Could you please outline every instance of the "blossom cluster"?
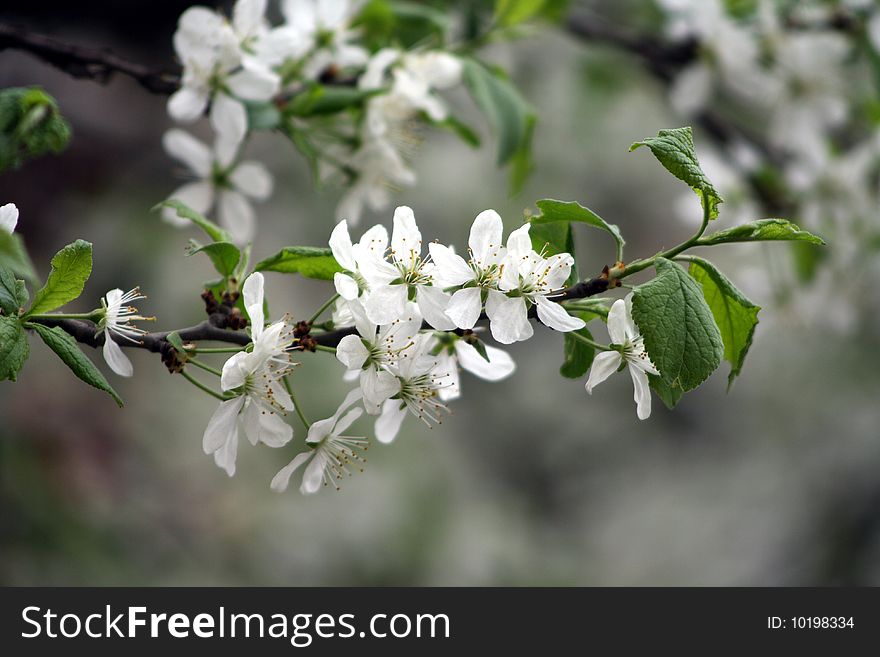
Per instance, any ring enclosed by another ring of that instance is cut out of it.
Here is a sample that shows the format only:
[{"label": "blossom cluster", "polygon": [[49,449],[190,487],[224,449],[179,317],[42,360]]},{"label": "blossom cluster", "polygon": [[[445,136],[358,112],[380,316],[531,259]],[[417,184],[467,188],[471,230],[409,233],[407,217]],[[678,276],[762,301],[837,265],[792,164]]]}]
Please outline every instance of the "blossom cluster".
[{"label": "blossom cluster", "polygon": [[[675,77],[669,93],[672,106],[690,118],[723,107],[735,125],[734,136],[715,153],[701,149],[700,157],[725,199],[729,216],[755,216],[755,210],[770,201],[773,213],[782,212],[836,244],[823,273],[807,263],[795,263],[794,269],[809,276],[808,300],[797,309],[809,319],[833,318],[840,330],[855,325],[854,310],[876,284],[876,272],[853,272],[852,266],[872,249],[880,191],[875,181],[880,167],[880,133],[870,108],[876,106],[876,62],[880,52],[880,6],[872,0],[844,0],[834,3],[815,0],[793,3],[760,0],[750,9],[735,9],[721,0],[654,0],[665,13],[665,36],[674,43],[694,44],[695,58]],[[818,294],[829,298],[839,291],[836,280],[845,271],[854,297],[839,312],[827,313],[811,300]],[[753,189],[756,178],[765,188],[761,194]],[[766,272],[755,280],[768,278]]]},{"label": "blossom cluster", "polygon": [[[411,208],[397,207],[390,236],[383,225],[372,226],[354,243],[346,221],[338,223],[328,243],[342,270],[334,276],[337,299],[333,315],[334,330],[348,329],[334,351],[345,370],[344,380],[357,382],[332,417],[310,424],[303,450],[273,478],[272,489],[285,490],[293,473],[304,465],[301,492],[314,493],[322,484],[338,486],[338,480],[363,464],[368,438],[343,434],[362,415],[374,418],[373,434],[383,444],[394,440],[408,414],[430,426],[441,423],[449,402],[461,394],[459,375],[462,368],[485,380],[498,381],[514,373],[515,363],[505,351],[483,344],[475,330],[478,319],[487,318],[493,339],[503,345],[529,339],[534,333],[528,317],[531,310],[545,326],[565,333],[583,328],[585,324],[554,300],[564,288],[574,261],[566,252],[547,257],[533,249],[527,224],[511,232],[504,242],[502,219],[493,209],[480,213],[472,224],[466,257],[456,254],[454,248],[433,242],[425,247]],[[252,346],[228,359],[222,369],[221,386],[225,394],[204,433],[203,447],[230,476],[234,473],[239,436],[243,431],[253,445],[285,446],[293,437],[293,429],[281,416],[297,408],[287,386],[299,345],[289,316],[265,327],[263,274],[256,272],[247,277],[243,287],[244,304],[250,317]],[[647,374],[656,374],[632,319],[629,302],[620,299],[611,307],[608,322],[612,345],[600,357],[586,386],[587,392],[625,364],[630,366],[640,419],[651,414]]]},{"label": "blossom cluster", "polygon": [[[435,91],[451,88],[461,81],[462,64],[455,56],[440,50],[405,51],[388,47],[371,54],[359,41],[362,32],[352,26],[365,3],[361,0],[281,0],[282,23],[273,26],[266,18],[268,0],[237,0],[230,19],[208,7],[192,6],[181,15],[172,43],[183,70],[180,88],[168,99],[168,114],[178,123],[191,124],[207,113],[215,138],[210,146],[178,127],[167,132],[163,141],[167,153],[187,167],[189,180],[170,195],[202,215],[214,211],[217,220],[239,245],[254,239],[256,217],[250,202],[267,200],[273,189],[273,176],[262,163],[242,160],[242,151],[253,128],[249,113],[262,107],[281,114],[282,132],[302,134],[302,139],[314,139],[318,132],[338,135],[326,143],[310,145],[322,165],[321,174],[332,179],[342,174],[350,187],[338,205],[337,217],[357,223],[365,206],[375,211],[385,210],[391,202],[390,188],[415,185],[416,177],[406,160],[412,122],[423,114],[429,121],[443,122],[449,110]],[[285,108],[319,84],[334,84],[360,91],[365,99],[362,118],[352,121],[346,112],[330,119],[337,123],[314,131],[306,117],[285,114]],[[188,224],[167,207],[163,218],[176,225]]]}]

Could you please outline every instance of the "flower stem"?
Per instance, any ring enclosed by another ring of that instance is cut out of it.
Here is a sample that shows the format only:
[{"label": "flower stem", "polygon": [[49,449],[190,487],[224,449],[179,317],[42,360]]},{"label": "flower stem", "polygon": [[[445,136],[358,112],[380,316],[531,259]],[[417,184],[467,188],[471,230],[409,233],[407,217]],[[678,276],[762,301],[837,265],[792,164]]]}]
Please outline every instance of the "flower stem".
[{"label": "flower stem", "polygon": [[191,364],[197,367],[217,376],[223,376],[221,371],[202,362],[193,358],[187,359],[187,363]]},{"label": "flower stem", "polygon": [[335,347],[326,346],[322,345],[315,345],[315,347],[314,347],[317,351],[321,351],[335,354],[337,350]]},{"label": "flower stem", "polygon": [[567,333],[566,334],[596,349],[603,351],[609,351],[614,350],[608,345],[603,345],[592,340],[581,334],[576,331],[572,331]]},{"label": "flower stem", "polygon": [[237,353],[245,350],[245,347],[221,347],[217,348],[195,348],[186,350],[190,353],[203,354]]},{"label": "flower stem", "polygon": [[320,308],[318,308],[308,321],[311,324],[315,322],[339,297],[339,294],[334,294],[331,298],[324,303]]},{"label": "flower stem", "polygon": [[619,279],[638,272],[653,266],[658,258],[672,259],[693,246],[698,245],[700,239],[708,226],[710,219],[710,205],[703,194],[704,205],[703,218],[700,229],[691,238],[680,244],[670,249],[659,253],[652,257],[641,260],[637,260],[625,266],[624,271],[615,277]]},{"label": "flower stem", "polygon": [[226,397],[223,396],[197,380],[185,371],[180,371],[181,375],[187,380],[195,386],[211,396],[221,401],[226,401]]},{"label": "flower stem", "polygon": [[94,322],[95,324],[97,319],[99,319],[100,311],[95,311],[88,313],[48,313],[42,314],[40,313],[27,315],[27,319],[31,320],[36,319],[60,320],[62,319],[85,320]]},{"label": "flower stem", "polygon": [[311,425],[304,415],[296,398],[287,376],[281,377],[285,387],[293,403],[297,415],[306,429],[310,429]]}]

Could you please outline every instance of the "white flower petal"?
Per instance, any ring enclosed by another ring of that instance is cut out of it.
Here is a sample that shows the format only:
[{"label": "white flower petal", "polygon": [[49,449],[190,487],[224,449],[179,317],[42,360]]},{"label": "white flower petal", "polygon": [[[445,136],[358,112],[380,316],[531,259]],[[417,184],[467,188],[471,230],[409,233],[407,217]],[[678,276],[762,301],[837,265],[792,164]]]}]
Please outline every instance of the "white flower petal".
[{"label": "white flower petal", "polygon": [[357,419],[361,417],[364,412],[362,408],[354,408],[346,413],[346,414],[339,419],[333,432],[338,435],[347,430]]},{"label": "white flower petal", "polygon": [[449,305],[450,299],[450,295],[446,293],[440,288],[432,286],[418,285],[416,292],[416,299],[420,311],[425,321],[434,328],[440,330],[453,330],[456,326],[445,313],[445,309]]},{"label": "white flower petal", "polygon": [[422,242],[422,237],[416,223],[412,209],[407,206],[400,206],[394,211],[392,236],[391,241],[392,257],[399,262],[403,263],[408,267],[412,266],[416,259],[421,254]]},{"label": "white flower petal", "polygon": [[516,260],[532,252],[532,246],[531,239],[529,235],[530,224],[527,223],[510,233],[507,242],[508,253],[512,260]]},{"label": "white flower petal", "polygon": [[315,452],[313,459],[306,467],[299,491],[303,494],[314,494],[319,490],[324,480],[324,470],[327,457],[323,451],[319,447]]},{"label": "white flower petal", "polygon": [[212,103],[210,114],[210,121],[216,135],[214,148],[217,159],[221,166],[227,167],[235,160],[240,146],[247,131],[247,114],[243,104],[226,94],[220,93],[215,96]]},{"label": "white flower petal", "polygon": [[474,346],[458,339],[455,344],[455,349],[461,367],[478,377],[488,381],[500,381],[513,373],[516,367],[514,361],[507,352],[484,344],[489,361],[483,358]]},{"label": "white flower petal", "polygon": [[486,306],[487,313],[490,318],[490,329],[493,337],[498,343],[507,344],[528,339],[533,335],[533,328],[528,320],[525,302],[522,297],[511,298],[494,291],[490,291]]},{"label": "white flower petal", "polygon": [[651,396],[648,377],[645,372],[638,368],[632,367],[628,367],[634,386],[634,399],[637,405],[637,415],[640,420],[645,420],[651,415]]},{"label": "white flower petal", "polygon": [[243,68],[237,72],[229,76],[226,81],[228,87],[235,96],[244,100],[255,101],[268,101],[278,93],[280,85],[280,77],[270,69],[252,58],[246,58],[243,62]]},{"label": "white flower petal", "polygon": [[[209,182],[195,182],[183,185],[169,196],[169,200],[177,200],[198,213],[205,214],[210,210],[214,200],[214,188]],[[178,215],[176,209],[169,207],[164,207],[162,213],[162,217],[167,223],[179,227],[191,226],[191,221]]]},{"label": "white flower petal", "polygon": [[403,421],[406,415],[406,407],[401,408],[401,401],[390,399],[384,403],[381,414],[377,419],[375,425],[376,439],[383,443],[390,443],[395,439],[398,434]]},{"label": "white flower petal", "polygon": [[359,240],[356,252],[357,257],[368,255],[378,258],[383,258],[388,246],[389,238],[387,230],[382,224],[376,224],[366,231]]},{"label": "white flower petal", "polygon": [[291,462],[280,470],[273,478],[270,484],[271,490],[280,493],[285,491],[289,485],[290,478],[295,471],[313,455],[313,450],[297,454]]},{"label": "white flower petal", "polygon": [[589,377],[585,385],[586,391],[591,394],[594,387],[604,381],[610,376],[619,368],[621,361],[621,355],[615,351],[603,351],[596,355],[591,366]]},{"label": "white flower petal", "polygon": [[[284,419],[280,414],[261,408],[259,416],[259,441],[270,447],[277,448],[285,445],[293,438],[293,428]],[[258,404],[251,404],[256,407]]]},{"label": "white flower petal", "polygon": [[566,332],[582,329],[586,324],[582,319],[569,315],[565,309],[560,305],[550,300],[543,296],[537,296],[535,300],[537,307],[538,318],[548,327],[558,331]]},{"label": "white flower petal", "polygon": [[612,344],[624,345],[630,337],[628,333],[629,323],[627,319],[627,313],[626,302],[622,299],[617,299],[612,305],[609,311],[607,319],[607,327]]},{"label": "white flower petal", "polygon": [[105,340],[103,348],[103,355],[106,362],[111,369],[117,374],[124,377],[131,377],[133,374],[133,366],[128,358],[114,341],[111,336],[109,331],[105,331]]},{"label": "white flower petal", "polygon": [[213,156],[208,146],[187,132],[179,129],[172,129],[163,134],[162,143],[167,153],[184,164],[200,178],[206,178],[210,177],[213,160]]},{"label": "white flower petal", "polygon": [[499,214],[494,210],[489,209],[482,212],[475,218],[470,231],[468,243],[472,259],[479,264],[483,266],[494,261],[492,254],[498,252],[503,245],[503,222]]},{"label": "white flower petal", "polygon": [[481,298],[482,292],[480,288],[473,287],[459,290],[453,293],[446,309],[446,314],[458,328],[465,329],[472,329],[478,320],[482,309],[482,303]]},{"label": "white flower petal", "polygon": [[215,464],[226,472],[229,477],[234,476],[236,468],[237,449],[239,437],[237,423],[235,430],[229,437],[228,441],[221,446],[218,450],[213,453]]},{"label": "white flower petal", "polygon": [[11,234],[16,228],[19,216],[19,211],[16,205],[12,203],[8,203],[0,207],[0,229]]},{"label": "white flower petal", "polygon": [[222,368],[221,381],[221,389],[228,392],[245,384],[248,375],[252,373],[252,368],[251,363],[252,359],[251,354],[244,352],[239,352],[230,357],[224,364]]},{"label": "white flower petal", "polygon": [[390,324],[404,314],[408,290],[406,285],[398,284],[396,285],[383,285],[373,289],[365,304],[366,314],[370,321],[376,324]]},{"label": "white flower petal", "polygon": [[464,259],[447,246],[433,242],[427,246],[432,260],[436,267],[433,273],[434,278],[441,287],[451,287],[461,285],[474,279],[474,273]]},{"label": "white flower petal", "polygon": [[263,274],[259,272],[254,272],[246,280],[242,289],[244,301],[244,305],[250,318],[252,338],[257,341],[262,333],[264,328],[264,286],[265,280]]},{"label": "white flower petal", "polygon": [[356,281],[350,276],[341,272],[334,273],[334,285],[337,292],[342,298],[348,301],[352,301],[358,298],[360,290]]},{"label": "white flower petal", "polygon": [[228,442],[233,434],[237,434],[238,429],[237,420],[245,399],[240,396],[233,399],[221,402],[210,419],[203,435],[203,449],[206,454],[211,454],[215,452]]},{"label": "white flower petal", "polygon": [[220,194],[218,205],[218,216],[220,223],[231,235],[234,242],[238,245],[244,245],[252,240],[255,232],[255,216],[253,208],[247,198],[239,192],[230,190],[223,190]]},{"label": "white flower petal", "polygon": [[353,247],[348,228],[347,222],[343,220],[338,222],[331,234],[329,241],[329,245],[334,257],[342,268],[349,271],[354,271],[357,267],[354,256]]},{"label": "white flower petal", "polygon": [[265,15],[267,0],[237,0],[234,7],[232,24],[235,31],[239,38],[243,38],[255,35],[262,25]]},{"label": "white flower petal", "polygon": [[268,199],[273,189],[273,177],[266,167],[261,162],[247,161],[236,166],[232,171],[229,178],[233,186],[240,192],[260,201]]},{"label": "white flower petal", "polygon": [[373,90],[382,87],[385,83],[385,78],[388,68],[401,56],[401,51],[393,48],[383,48],[376,52],[370,59],[364,72],[360,77],[358,81],[358,87],[362,90]]},{"label": "white flower petal", "polygon": [[348,370],[360,370],[370,354],[364,345],[361,337],[356,335],[347,335],[342,338],[337,346],[336,352],[336,356],[339,361],[345,365]]},{"label": "white flower petal", "polygon": [[384,370],[376,370],[374,367],[361,372],[360,379],[360,385],[366,407],[371,407],[374,409],[382,404],[392,396],[396,394],[400,391],[400,381],[392,374]]},{"label": "white flower petal", "polygon": [[184,86],[170,96],[167,105],[167,110],[170,117],[176,121],[183,123],[190,123],[195,121],[203,115],[208,103],[209,97],[207,92],[193,87]]}]

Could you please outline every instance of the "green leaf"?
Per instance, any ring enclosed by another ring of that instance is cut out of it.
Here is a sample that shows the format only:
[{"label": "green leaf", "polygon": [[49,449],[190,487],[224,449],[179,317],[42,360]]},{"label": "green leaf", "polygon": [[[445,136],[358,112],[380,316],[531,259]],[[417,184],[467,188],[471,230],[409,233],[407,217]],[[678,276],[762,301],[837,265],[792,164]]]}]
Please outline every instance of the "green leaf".
[{"label": "green leaf", "polygon": [[216,242],[232,242],[231,235],[225,230],[216,224],[178,200],[171,199],[158,204],[154,209],[166,207],[174,209],[179,217],[190,220],[204,231],[210,238]]},{"label": "green leaf", "polygon": [[379,90],[361,90],[355,87],[339,86],[326,86],[315,83],[314,85],[296,95],[286,106],[284,113],[289,116],[307,117],[319,115],[335,114],[351,107],[360,107],[366,99],[377,94]]},{"label": "green leaf", "polygon": [[678,404],[684,393],[680,388],[673,388],[666,384],[661,376],[652,375],[648,375],[650,386],[668,409],[672,409]]},{"label": "green leaf", "polygon": [[[575,251],[572,228],[570,222],[559,222],[530,225],[529,232],[533,248],[537,253],[542,253],[547,257],[563,253],[568,253],[574,257]],[[567,287],[573,285],[579,280],[577,268],[577,262],[576,257],[570,275],[566,282]]]},{"label": "green leaf", "polygon": [[464,82],[476,104],[486,116],[499,141],[497,161],[499,165],[504,165],[509,161],[528,143],[530,135],[530,123],[535,120],[535,113],[507,78],[498,76],[481,63],[471,58],[464,58]]},{"label": "green leaf", "polygon": [[50,328],[43,325],[34,323],[28,326],[38,333],[46,345],[50,347],[78,378],[90,385],[109,394],[120,407],[124,406],[122,400],[90,359],[86,357],[79,347],[75,339],[59,327]]},{"label": "green leaf", "polygon": [[0,171],[10,168],[18,168],[28,159],[37,157],[48,153],[58,153],[66,147],[70,138],[70,126],[60,113],[56,101],[43,90],[37,87],[29,88],[11,88],[0,91]]},{"label": "green leaf", "polygon": [[29,348],[26,335],[18,318],[12,317],[0,316],[0,381],[5,380],[16,381],[18,373],[21,369],[29,354]]},{"label": "green leaf", "polygon": [[732,365],[728,380],[729,387],[741,371],[744,360],[751,345],[754,332],[758,322],[757,315],[761,308],[744,296],[740,290],[711,263],[701,258],[691,257],[687,258],[690,263],[689,272],[702,288],[704,297],[719,328],[724,345],[724,358]]},{"label": "green leaf", "polygon": [[[592,334],[585,327],[576,331],[564,333],[564,361],[560,368],[560,374],[565,377],[576,379],[585,375],[590,368],[595,356],[595,348],[577,338],[574,334],[578,334],[592,341]],[[569,313],[588,322],[596,317],[592,313],[575,311]]]},{"label": "green leaf", "polygon": [[455,117],[450,115],[442,121],[432,121],[425,114],[425,116],[434,126],[446,129],[454,133],[463,141],[473,148],[478,148],[481,143],[480,137],[472,128]]},{"label": "green leaf", "polygon": [[22,276],[35,283],[39,280],[36,274],[32,263],[22,240],[20,236],[14,233],[10,234],[0,229],[0,261],[18,275]]},{"label": "green leaf", "polygon": [[670,130],[661,130],[657,137],[647,138],[631,145],[630,152],[642,146],[647,146],[666,169],[675,176],[690,186],[698,196],[711,221],[718,216],[718,205],[723,201],[700,167],[695,151],[691,127],[684,127]]},{"label": "green leaf", "polygon": [[537,123],[537,118],[534,114],[527,117],[527,122],[525,136],[520,146],[511,158],[510,179],[510,195],[515,196],[521,191],[534,168],[532,153],[532,144],[535,127]]},{"label": "green leaf", "polygon": [[228,242],[216,242],[205,245],[200,245],[192,239],[187,255],[191,256],[198,253],[205,253],[211,260],[217,272],[226,278],[233,275],[239,263],[241,256],[240,250],[234,245]]},{"label": "green leaf", "polygon": [[253,271],[272,271],[284,273],[297,273],[308,278],[327,280],[332,280],[335,273],[342,271],[342,269],[333,256],[330,248],[325,248],[302,246],[293,246],[284,248],[274,255],[258,263]]},{"label": "green leaf", "polygon": [[27,315],[44,313],[54,310],[80,296],[92,270],[92,244],[83,240],[76,240],[56,253],[51,262],[51,269],[46,284],[35,295],[33,303]]},{"label": "green leaf", "polygon": [[271,130],[278,127],[282,121],[282,114],[276,105],[271,102],[247,102],[245,105],[247,112],[248,125],[251,130]]},{"label": "green leaf", "polygon": [[699,239],[697,245],[704,246],[737,242],[764,241],[802,241],[817,245],[825,245],[824,240],[817,236],[784,219],[770,218],[751,222],[710,234]]},{"label": "green leaf", "polygon": [[495,5],[495,20],[500,26],[509,27],[525,21],[540,13],[546,4],[546,0],[496,0]]},{"label": "green leaf", "polygon": [[644,344],[652,361],[669,387],[687,391],[699,386],[719,365],[724,352],[724,345],[718,327],[698,285],[681,267],[664,258],[658,258],[655,264],[657,277],[635,288],[632,304],[633,318],[644,338]]},{"label": "green leaf", "polygon": [[[6,315],[14,316],[18,316],[20,310],[27,302],[27,292],[24,288],[23,282],[16,279],[12,271],[0,263],[0,307]],[[22,293],[25,295],[22,299]]]},{"label": "green leaf", "polygon": [[618,246],[618,252],[621,253],[625,242],[618,227],[605,221],[594,212],[576,202],[566,202],[549,199],[545,199],[536,202],[537,208],[541,211],[541,215],[534,217],[530,220],[533,225],[563,221],[583,223],[608,232],[613,238]]}]

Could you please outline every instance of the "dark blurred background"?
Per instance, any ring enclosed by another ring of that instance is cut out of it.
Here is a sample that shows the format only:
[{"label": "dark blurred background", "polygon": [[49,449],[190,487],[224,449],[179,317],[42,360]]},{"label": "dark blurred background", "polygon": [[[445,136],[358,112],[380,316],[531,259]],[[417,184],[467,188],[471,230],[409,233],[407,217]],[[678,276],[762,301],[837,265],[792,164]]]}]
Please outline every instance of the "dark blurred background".
[{"label": "dark blurred background", "polygon": [[[201,434],[217,402],[197,395],[149,354],[132,353],[136,377],[112,382],[128,404],[122,412],[103,395],[79,383],[37,342],[18,384],[0,383],[0,580],[4,584],[76,584],[787,585],[880,584],[880,461],[877,336],[843,337],[775,308],[760,262],[768,253],[745,245],[714,256],[765,311],[742,376],[727,394],[726,366],[671,413],[655,398],[651,420],[637,421],[629,376],[615,377],[587,397],[582,382],[559,378],[560,336],[546,333],[510,349],[520,369],[512,379],[492,385],[464,375],[464,395],[442,427],[429,431],[409,420],[395,444],[371,449],[369,467],[336,493],[275,495],[267,483],[295,451],[241,448],[237,475],[229,480],[201,450]],[[505,173],[495,169],[492,142],[475,152],[446,134],[427,130],[415,162],[420,184],[398,198],[413,207],[425,237],[463,245],[473,216],[489,206],[498,210],[511,230],[537,198],[578,199],[624,229],[630,256],[651,254],[688,236],[694,226],[676,215],[682,190],[646,153],[627,154],[630,142],[684,122],[673,115],[658,84],[623,54],[577,43],[548,27],[514,43],[493,46],[486,56],[507,67],[542,117],[536,135],[536,172],[520,195],[509,198]],[[75,133],[69,149],[0,175],[0,203],[15,202],[22,212],[19,227],[42,276],[54,251],[79,236],[94,242],[94,273],[76,310],[89,311],[109,288],[141,286],[151,298],[140,307],[164,329],[200,321],[199,283],[212,275],[205,262],[183,257],[188,233],[169,227],[148,210],[177,186],[176,165],[161,150],[161,134],[171,126],[161,96],[150,95],[126,78],[103,85],[69,78],[24,53],[0,51],[0,87],[39,84],[57,98]],[[4,2],[0,19],[85,45],[109,48],[133,60],[161,68],[174,68],[171,38],[177,17],[189,2],[129,3]],[[288,143],[260,134],[249,152],[267,163],[276,175],[276,193],[259,210],[258,258],[285,244],[325,244],[339,192],[316,189],[305,165]],[[307,360],[294,376],[303,405],[314,418],[331,414],[345,389],[337,362],[319,355]],[[277,276],[268,280],[274,306],[309,315],[329,294],[328,286]],[[613,254],[602,233],[578,234],[581,269],[599,269]],[[454,92],[450,99],[457,112],[488,132],[466,96]],[[596,11],[621,12],[620,3],[598,2]],[[363,222],[390,222],[390,213]]]}]

